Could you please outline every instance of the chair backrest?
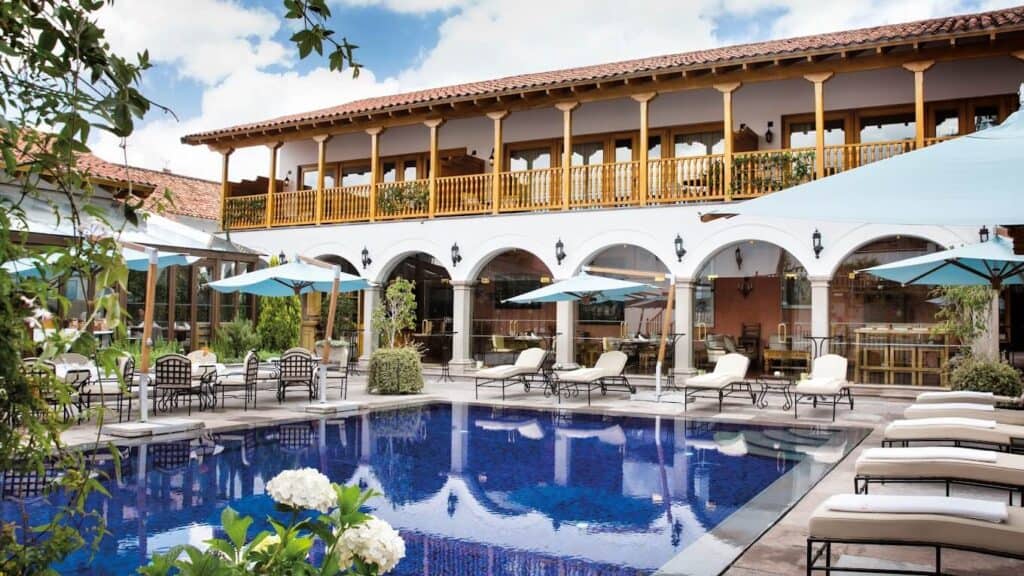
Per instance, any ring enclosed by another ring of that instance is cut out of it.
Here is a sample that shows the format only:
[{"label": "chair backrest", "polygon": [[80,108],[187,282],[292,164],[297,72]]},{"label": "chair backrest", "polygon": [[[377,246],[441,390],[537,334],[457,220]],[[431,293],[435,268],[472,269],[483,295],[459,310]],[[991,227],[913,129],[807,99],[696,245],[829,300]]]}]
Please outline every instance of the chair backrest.
[{"label": "chair backrest", "polygon": [[705,340],[705,346],[707,350],[711,351],[715,350],[720,351],[724,351],[724,340],[721,335],[713,334],[708,334]]},{"label": "chair backrest", "polygon": [[515,366],[525,368],[532,368],[539,371],[544,361],[547,351],[538,347],[534,347],[523,350],[516,359]]},{"label": "chair backrest", "polygon": [[176,387],[187,388],[191,386],[192,372],[192,363],[187,357],[180,354],[168,354],[157,359],[154,365],[154,376],[156,385],[160,387]]},{"label": "chair backrest", "polygon": [[118,366],[125,386],[131,387],[134,383],[135,365],[134,357],[131,355],[125,355],[118,358]]},{"label": "chair backrest", "polygon": [[252,350],[247,353],[244,359],[244,377],[246,385],[252,385],[257,381],[258,375],[259,358],[255,350]]},{"label": "chair backrest", "polygon": [[280,369],[280,379],[284,381],[306,381],[312,378],[314,365],[312,357],[308,351],[302,348],[293,348],[288,350],[281,356],[279,365]]},{"label": "chair backrest", "polygon": [[289,349],[282,353],[282,359],[286,355],[294,354],[296,353],[303,354],[307,356],[312,356],[311,352],[305,348],[299,347],[294,347]]},{"label": "chair backrest", "polygon": [[217,355],[211,351],[205,350],[196,350],[189,353],[186,357],[194,364],[217,364]]},{"label": "chair backrest", "polygon": [[84,355],[76,353],[63,353],[55,356],[54,361],[57,365],[58,364],[86,365],[90,363],[89,359]]},{"label": "chair backrest", "polygon": [[491,337],[492,348],[496,350],[505,348],[504,337],[503,335],[492,334]]},{"label": "chair backrest", "polygon": [[848,361],[845,357],[835,354],[827,354],[814,359],[811,378],[820,378],[840,380],[846,381]]},{"label": "chair backrest", "polygon": [[712,373],[732,376],[738,378],[745,378],[749,365],[749,358],[741,354],[735,353],[726,354],[719,358]]},{"label": "chair backrest", "polygon": [[596,362],[594,368],[599,369],[610,375],[621,375],[628,361],[628,356],[623,352],[616,350],[603,352]]}]

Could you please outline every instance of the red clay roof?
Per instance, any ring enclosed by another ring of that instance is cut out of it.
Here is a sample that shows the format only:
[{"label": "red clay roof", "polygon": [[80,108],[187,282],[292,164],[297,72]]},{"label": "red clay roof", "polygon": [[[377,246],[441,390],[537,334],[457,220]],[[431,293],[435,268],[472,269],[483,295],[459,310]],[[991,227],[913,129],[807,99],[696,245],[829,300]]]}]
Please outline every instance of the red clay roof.
[{"label": "red clay roof", "polygon": [[[157,182],[148,175],[150,171],[106,161],[90,153],[78,154],[77,161],[77,168],[94,178],[125,185],[130,182],[144,188],[151,189],[157,186]],[[146,196],[145,192],[139,196]]]},{"label": "red clay roof", "polygon": [[333,119],[460,98],[475,98],[581,82],[613,79],[637,74],[692,67],[735,64],[770,57],[791,57],[822,50],[861,49],[887,43],[903,41],[923,41],[980,32],[999,31],[1024,27],[1024,5],[1001,10],[952,16],[831,33],[747,44],[552,71],[526,74],[359,100],[337,106],[188,135],[181,140],[186,143],[195,143],[206,138]]},{"label": "red clay roof", "polygon": [[[132,168],[141,173],[145,173],[146,177],[156,182],[155,192],[147,200],[143,206],[152,209],[157,202],[163,202],[163,208],[164,214],[189,216],[195,218],[213,220],[219,220],[221,205],[220,201],[221,183],[167,172]],[[170,190],[172,202],[163,201],[163,190]]]}]

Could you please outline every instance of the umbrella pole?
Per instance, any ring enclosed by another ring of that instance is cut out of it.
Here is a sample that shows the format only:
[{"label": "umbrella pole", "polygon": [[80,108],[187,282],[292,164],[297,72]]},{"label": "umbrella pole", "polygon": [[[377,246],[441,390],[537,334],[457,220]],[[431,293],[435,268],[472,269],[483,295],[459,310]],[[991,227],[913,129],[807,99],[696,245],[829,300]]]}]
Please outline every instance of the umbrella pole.
[{"label": "umbrella pole", "polygon": [[149,260],[146,283],[143,333],[141,347],[139,392],[140,415],[139,422],[148,422],[148,404],[147,400],[148,388],[150,352],[153,320],[156,283],[158,275],[157,267],[158,255],[156,248],[145,247]]},{"label": "umbrella pole", "polygon": [[669,287],[669,291],[662,321],[662,324],[658,356],[656,364],[656,397],[660,401],[662,385],[662,366],[665,355],[668,335],[675,296],[675,279],[673,275],[670,281]]},{"label": "umbrella pole", "polygon": [[322,404],[326,403],[327,399],[326,387],[327,383],[327,362],[329,358],[330,350],[330,341],[333,335],[333,329],[337,303],[339,284],[340,267],[333,266],[334,275],[330,297],[329,306],[324,339],[324,345],[322,349],[322,356],[320,364],[320,375],[319,402]]}]

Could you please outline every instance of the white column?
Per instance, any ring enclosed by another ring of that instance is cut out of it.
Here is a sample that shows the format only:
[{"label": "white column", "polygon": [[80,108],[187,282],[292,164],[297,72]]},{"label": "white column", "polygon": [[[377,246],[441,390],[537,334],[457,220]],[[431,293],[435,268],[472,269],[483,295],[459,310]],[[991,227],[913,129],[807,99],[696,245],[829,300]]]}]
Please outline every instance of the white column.
[{"label": "white column", "polygon": [[562,301],[556,303],[556,331],[558,334],[556,342],[556,362],[560,364],[575,363],[575,355],[574,346],[577,310],[575,302]]},{"label": "white column", "polygon": [[[830,336],[830,327],[829,300],[830,282],[828,278],[810,278],[811,290],[811,336],[818,337],[825,337]],[[823,347],[822,352],[828,351],[826,347]]]},{"label": "white column", "polygon": [[682,375],[691,375],[695,373],[692,356],[693,342],[693,308],[694,300],[693,296],[694,286],[691,280],[677,279],[676,286],[674,317],[675,332],[684,334],[676,339],[675,350],[675,373]]},{"label": "white column", "polygon": [[473,362],[472,353],[472,313],[473,285],[468,282],[452,282],[453,296],[453,329],[456,333],[453,338],[451,365],[458,366],[460,371]]},{"label": "white column", "polygon": [[383,289],[379,286],[371,286],[364,289],[364,296],[363,300],[364,308],[363,314],[364,322],[363,353],[359,360],[361,364],[367,364],[373,352],[377,349],[378,341],[376,331],[372,319],[374,310],[379,303],[381,299]]}]

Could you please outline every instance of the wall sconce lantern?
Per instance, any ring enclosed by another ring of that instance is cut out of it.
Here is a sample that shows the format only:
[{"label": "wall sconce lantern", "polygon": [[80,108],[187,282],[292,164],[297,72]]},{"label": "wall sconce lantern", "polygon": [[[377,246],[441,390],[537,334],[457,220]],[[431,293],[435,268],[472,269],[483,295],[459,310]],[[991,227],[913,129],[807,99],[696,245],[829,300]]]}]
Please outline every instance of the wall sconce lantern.
[{"label": "wall sconce lantern", "polygon": [[766,143],[770,143],[774,140],[774,135],[772,129],[774,122],[769,120],[767,123],[767,128],[764,137]]},{"label": "wall sconce lantern", "polygon": [[361,261],[364,270],[369,267],[368,266],[372,264],[372,260],[370,257],[368,249],[365,245],[361,253],[362,260]]},{"label": "wall sconce lantern", "polygon": [[286,188],[290,186],[292,170],[288,170],[286,174],[286,176],[283,182]]},{"label": "wall sconce lantern", "polygon": [[737,247],[734,252],[734,256],[737,267],[738,270],[742,269],[743,258],[742,253],[740,247]]},{"label": "wall sconce lantern", "polygon": [[744,277],[738,285],[738,290],[744,299],[748,298],[752,292],[754,288],[752,281],[750,277]]},{"label": "wall sconce lantern", "polygon": [[566,253],[564,249],[564,245],[563,241],[559,238],[555,246],[555,252],[556,260],[560,266],[562,262],[566,257]]},{"label": "wall sconce lantern", "polygon": [[487,161],[488,161],[489,164],[493,164],[494,160],[494,148],[492,147]]},{"label": "wall sconce lantern", "polygon": [[463,260],[460,253],[460,249],[457,243],[454,243],[451,248],[451,256],[453,267],[455,267]]},{"label": "wall sconce lantern", "polygon": [[987,226],[983,226],[979,231],[979,238],[980,242],[984,243],[989,241],[990,237],[990,232]]},{"label": "wall sconce lantern", "polygon": [[816,259],[820,258],[820,254],[823,250],[822,241],[822,235],[819,230],[816,229],[812,235],[812,244],[813,250],[815,254]]},{"label": "wall sconce lantern", "polygon": [[674,241],[675,253],[679,262],[681,262],[686,253],[681,235],[677,234],[677,235]]}]

